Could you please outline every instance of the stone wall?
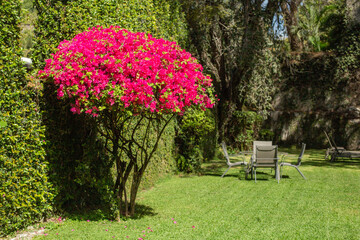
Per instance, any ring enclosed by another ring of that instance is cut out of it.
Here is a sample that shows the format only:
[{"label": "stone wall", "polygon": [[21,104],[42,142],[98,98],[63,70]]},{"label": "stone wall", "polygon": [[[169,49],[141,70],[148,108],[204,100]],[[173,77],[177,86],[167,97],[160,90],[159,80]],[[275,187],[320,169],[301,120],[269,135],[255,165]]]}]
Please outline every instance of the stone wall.
[{"label": "stone wall", "polygon": [[346,80],[342,79],[338,79],[336,71],[336,57],[332,54],[317,53],[302,56],[290,66],[288,66],[284,69],[285,75],[285,79],[281,84],[273,102],[274,109],[266,123],[266,127],[271,129],[275,133],[275,137],[274,141],[283,145],[291,145],[303,142],[307,143],[310,148],[323,148],[329,146],[323,130],[325,130],[332,134],[337,145],[345,147],[349,149],[360,149],[360,80],[358,75]]}]

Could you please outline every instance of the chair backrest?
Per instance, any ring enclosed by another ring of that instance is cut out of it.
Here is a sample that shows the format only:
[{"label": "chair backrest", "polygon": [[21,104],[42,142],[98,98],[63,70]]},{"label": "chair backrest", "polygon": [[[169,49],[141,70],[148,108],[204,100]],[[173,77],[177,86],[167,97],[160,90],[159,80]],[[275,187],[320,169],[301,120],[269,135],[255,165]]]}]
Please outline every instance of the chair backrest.
[{"label": "chair backrest", "polygon": [[323,130],[327,138],[332,149],[335,149],[338,153],[339,149],[334,140],[331,136],[332,135],[330,135],[324,130]]},{"label": "chair backrest", "polygon": [[259,146],[272,146],[272,141],[253,141],[253,158],[256,159],[256,147]]},{"label": "chair backrest", "polygon": [[225,142],[222,142],[221,144],[225,158],[226,158],[226,161],[229,166],[230,162],[230,161],[226,146]]},{"label": "chair backrest", "polygon": [[302,146],[301,151],[298,158],[297,166],[300,166],[301,165],[301,161],[305,151],[306,145],[305,143],[302,143]]},{"label": "chair backrest", "polygon": [[270,146],[256,146],[256,160],[255,160],[257,165],[262,164],[275,164],[274,160],[278,159],[277,158],[278,147],[277,145],[274,145]]}]

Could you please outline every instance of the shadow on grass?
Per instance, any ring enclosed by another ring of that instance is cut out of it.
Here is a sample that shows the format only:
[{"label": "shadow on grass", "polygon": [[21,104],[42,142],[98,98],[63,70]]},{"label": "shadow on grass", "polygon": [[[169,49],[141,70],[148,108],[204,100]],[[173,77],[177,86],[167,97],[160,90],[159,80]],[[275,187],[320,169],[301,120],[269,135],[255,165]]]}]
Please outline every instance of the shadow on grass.
[{"label": "shadow on grass", "polygon": [[[71,219],[71,220],[82,221],[88,221],[88,220],[92,221],[113,220],[114,220],[114,216],[107,211],[105,211],[101,209],[93,209],[89,210],[90,209],[86,210],[69,212],[65,213],[65,217]],[[131,219],[140,219],[146,216],[155,216],[158,214],[156,213],[155,213],[154,209],[148,206],[140,204],[136,204],[134,216],[128,217]],[[121,217],[124,221],[127,217]]]},{"label": "shadow on grass", "polygon": [[351,158],[339,158],[334,162],[329,161],[331,160],[325,160],[325,151],[319,150],[309,150],[304,153],[308,155],[303,162],[302,165],[307,166],[321,167],[336,168],[360,168],[360,159]]},{"label": "shadow on grass", "polygon": [[[226,165],[224,161],[218,160],[214,160],[203,164],[202,167],[201,171],[202,175],[211,176],[221,176],[228,166]],[[230,174],[229,174],[227,175],[232,175]]]},{"label": "shadow on grass", "polygon": [[309,158],[310,159],[306,161],[301,165],[308,166],[322,167],[337,168],[360,168],[360,159],[340,159],[334,162],[330,162],[329,160],[319,159],[313,158],[315,159]]},{"label": "shadow on grass", "polygon": [[[302,162],[302,166],[326,167],[331,168],[350,168],[348,169],[360,168],[360,159],[351,158],[338,158],[336,162],[332,162],[329,160],[325,160],[325,150],[313,149],[307,149],[306,148],[304,157]],[[289,161],[290,158],[295,159],[297,158],[300,151],[299,149],[282,149],[280,150],[289,154],[288,156],[285,156],[284,160],[285,162]]]},{"label": "shadow on grass", "polygon": [[140,219],[146,216],[156,216],[158,213],[155,212],[153,208],[145,205],[140,204],[136,204],[135,211],[135,215],[130,218],[133,219]]},{"label": "shadow on grass", "polygon": [[[212,160],[212,161],[205,163],[202,166],[201,174],[205,176],[210,176],[219,177],[219,179],[228,167],[225,162],[224,160]],[[228,177],[237,178],[239,179],[242,171],[243,171],[243,167],[233,167],[229,169],[229,171],[225,174],[224,178]]]}]

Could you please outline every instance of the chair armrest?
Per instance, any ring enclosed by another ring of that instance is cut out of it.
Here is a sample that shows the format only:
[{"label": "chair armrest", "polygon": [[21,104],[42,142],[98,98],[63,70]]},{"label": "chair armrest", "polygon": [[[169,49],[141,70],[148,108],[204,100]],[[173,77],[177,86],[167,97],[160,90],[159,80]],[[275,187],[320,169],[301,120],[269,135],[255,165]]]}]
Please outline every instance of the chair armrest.
[{"label": "chair armrest", "polygon": [[291,160],[289,161],[293,160],[297,161],[299,157],[300,156],[292,154],[290,155],[283,155],[281,158],[281,162],[279,163],[282,163],[289,162],[285,160]]},{"label": "chair armrest", "polygon": [[232,155],[228,155],[229,159],[232,158],[236,157],[237,158],[241,158],[236,160],[236,161],[241,160],[239,161],[245,162],[245,156],[241,154],[230,154]]}]

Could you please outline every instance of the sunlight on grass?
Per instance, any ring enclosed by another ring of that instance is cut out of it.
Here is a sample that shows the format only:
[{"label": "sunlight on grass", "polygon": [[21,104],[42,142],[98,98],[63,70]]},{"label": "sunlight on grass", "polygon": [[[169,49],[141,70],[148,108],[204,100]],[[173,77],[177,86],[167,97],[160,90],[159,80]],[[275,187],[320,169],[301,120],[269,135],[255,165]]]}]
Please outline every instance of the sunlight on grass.
[{"label": "sunlight on grass", "polygon": [[[252,180],[245,180],[241,167],[231,168],[225,178],[219,178],[226,168],[225,161],[215,160],[202,166],[205,171],[203,176],[182,177],[176,176],[162,181],[150,190],[141,192],[138,202],[143,212],[138,219],[131,219],[119,223],[106,220],[93,221],[68,219],[62,223],[52,223],[45,226],[47,235],[39,236],[35,239],[192,239],[360,239],[360,160],[343,160],[335,163],[325,162],[323,151],[307,149],[301,169],[308,180],[304,180],[296,170],[290,167],[284,169],[284,177],[278,185],[273,176],[274,172],[265,171],[258,176],[260,180],[256,183]],[[299,151],[293,150],[295,155]]]}]

